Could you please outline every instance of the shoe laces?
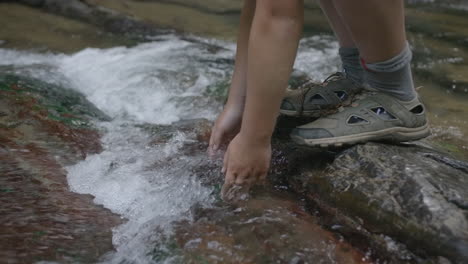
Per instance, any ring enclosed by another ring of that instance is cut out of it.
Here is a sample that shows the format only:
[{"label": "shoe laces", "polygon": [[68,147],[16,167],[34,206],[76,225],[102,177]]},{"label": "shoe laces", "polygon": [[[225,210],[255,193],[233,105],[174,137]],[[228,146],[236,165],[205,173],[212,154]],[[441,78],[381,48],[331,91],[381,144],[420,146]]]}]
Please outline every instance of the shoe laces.
[{"label": "shoe laces", "polygon": [[340,72],[335,72],[337,73],[332,74],[325,79],[323,83],[324,84],[341,80],[346,77],[345,76],[344,73]]},{"label": "shoe laces", "polygon": [[305,89],[306,91],[304,92],[307,92],[311,87],[318,86],[325,86],[329,83],[341,80],[344,78],[345,78],[344,73],[340,72],[336,72],[327,77],[322,83],[318,83],[312,79],[307,80],[307,81],[300,86],[300,89]]}]

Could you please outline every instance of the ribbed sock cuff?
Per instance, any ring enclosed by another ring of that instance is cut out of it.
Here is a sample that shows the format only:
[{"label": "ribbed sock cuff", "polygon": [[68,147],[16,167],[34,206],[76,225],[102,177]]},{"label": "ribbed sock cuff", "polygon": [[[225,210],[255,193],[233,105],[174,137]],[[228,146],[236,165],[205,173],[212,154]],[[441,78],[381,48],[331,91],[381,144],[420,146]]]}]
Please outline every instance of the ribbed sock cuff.
[{"label": "ribbed sock cuff", "polygon": [[411,63],[412,57],[412,52],[410,48],[408,42],[405,47],[399,54],[392,58],[388,60],[382,62],[372,63],[367,63],[364,61],[362,61],[364,68],[371,71],[378,72],[395,72],[401,69],[407,65]]},{"label": "ribbed sock cuff", "polygon": [[393,96],[404,101],[410,101],[416,96],[416,92],[414,88],[410,62],[411,64],[412,54],[408,44],[407,44],[403,50],[396,56],[386,61],[374,63],[366,63],[362,60],[362,64],[365,69],[365,81],[371,87]]}]

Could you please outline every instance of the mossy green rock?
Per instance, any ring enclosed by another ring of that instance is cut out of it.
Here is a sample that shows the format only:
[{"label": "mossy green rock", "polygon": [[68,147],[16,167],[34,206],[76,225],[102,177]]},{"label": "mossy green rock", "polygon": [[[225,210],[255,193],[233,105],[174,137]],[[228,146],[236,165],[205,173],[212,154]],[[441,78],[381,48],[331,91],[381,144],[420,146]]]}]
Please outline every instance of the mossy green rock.
[{"label": "mossy green rock", "polygon": [[111,228],[121,223],[120,217],[93,203],[93,197],[70,192],[67,180],[65,166],[72,165],[94,154],[101,152],[100,133],[93,125],[93,120],[106,120],[107,116],[101,112],[82,95],[75,91],[34,79],[11,74],[0,74],[0,187],[2,210],[0,217],[0,228],[3,238],[0,243],[0,259],[6,263],[34,263],[42,261],[62,263],[96,263],[101,256],[113,249]]},{"label": "mossy green rock", "polygon": [[25,97],[32,97],[39,102],[32,108],[37,111],[43,109],[47,111],[49,119],[62,122],[74,127],[88,127],[91,120],[95,120],[106,121],[111,119],[88,101],[85,96],[76,91],[38,80],[32,78],[9,74],[0,74],[0,91],[7,91],[14,92],[18,98]]}]

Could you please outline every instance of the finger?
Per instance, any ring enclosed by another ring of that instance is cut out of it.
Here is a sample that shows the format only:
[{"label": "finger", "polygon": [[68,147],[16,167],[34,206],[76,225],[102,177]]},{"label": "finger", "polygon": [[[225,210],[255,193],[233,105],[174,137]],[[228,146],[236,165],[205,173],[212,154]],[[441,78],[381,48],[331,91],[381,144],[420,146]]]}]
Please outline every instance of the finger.
[{"label": "finger", "polygon": [[251,184],[254,180],[253,176],[251,172],[246,172],[246,173],[238,175],[235,180],[235,184],[240,185],[247,185]]},{"label": "finger", "polygon": [[221,170],[223,174],[226,174],[228,168],[229,156],[229,151],[230,150],[226,151],[224,157],[222,170]]},{"label": "finger", "polygon": [[225,196],[224,195],[224,200],[233,203],[231,202],[236,202],[243,201],[247,200],[249,196],[249,192],[250,186],[242,185],[233,185],[227,192]]},{"label": "finger", "polygon": [[215,127],[212,127],[211,132],[210,138],[209,140],[209,144],[207,149],[208,155],[212,158],[214,156],[213,147],[212,147],[214,143],[214,139]]},{"label": "finger", "polygon": [[233,172],[228,168],[225,176],[225,184],[231,185],[235,184],[236,179],[238,176],[237,174]]},{"label": "finger", "polygon": [[213,151],[211,146],[209,145],[207,149],[207,153],[209,158],[212,160],[214,160],[216,155],[217,154]]},{"label": "finger", "polygon": [[229,193],[231,189],[233,186],[233,184],[229,184],[225,182],[222,187],[221,194],[221,196],[222,200],[227,201],[229,201]]},{"label": "finger", "polygon": [[223,200],[227,201],[231,200],[230,193],[232,192],[232,188],[235,187],[235,174],[231,173],[228,172],[226,175],[224,184],[222,188],[221,195]]},{"label": "finger", "polygon": [[232,202],[233,200],[233,193],[237,187],[236,185],[232,184],[231,185],[225,184],[223,187],[222,193],[222,197],[223,201],[228,202]]},{"label": "finger", "polygon": [[211,137],[210,138],[209,148],[210,148],[213,153],[217,151],[218,150],[221,143],[221,140],[224,134],[222,130],[220,129],[213,128]]},{"label": "finger", "polygon": [[255,178],[256,178],[256,183],[259,184],[264,184],[266,183],[267,173],[268,172],[261,172],[257,173],[257,174]]}]

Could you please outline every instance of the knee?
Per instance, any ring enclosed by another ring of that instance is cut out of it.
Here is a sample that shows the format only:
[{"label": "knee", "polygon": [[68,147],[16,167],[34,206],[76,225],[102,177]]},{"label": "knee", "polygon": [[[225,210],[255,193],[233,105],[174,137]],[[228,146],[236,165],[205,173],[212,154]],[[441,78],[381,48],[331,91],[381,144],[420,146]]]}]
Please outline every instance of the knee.
[{"label": "knee", "polygon": [[257,10],[264,16],[270,19],[283,19],[296,21],[297,20],[302,20],[303,14],[303,0],[257,0]]}]

